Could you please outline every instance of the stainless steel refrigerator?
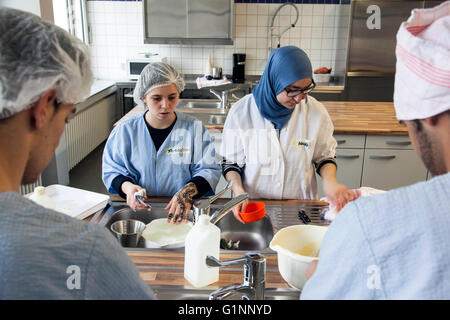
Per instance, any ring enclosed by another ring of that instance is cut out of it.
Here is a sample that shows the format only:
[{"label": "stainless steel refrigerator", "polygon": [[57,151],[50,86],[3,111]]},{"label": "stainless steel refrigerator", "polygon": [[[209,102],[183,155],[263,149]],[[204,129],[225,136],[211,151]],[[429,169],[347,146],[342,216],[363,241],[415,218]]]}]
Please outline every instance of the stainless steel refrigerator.
[{"label": "stainless steel refrigerator", "polygon": [[346,100],[385,101],[392,101],[396,60],[395,56],[396,36],[401,23],[407,20],[413,8],[426,8],[435,6],[445,1],[413,1],[401,0],[393,1],[371,0],[358,0],[352,2],[347,64],[346,85]]}]

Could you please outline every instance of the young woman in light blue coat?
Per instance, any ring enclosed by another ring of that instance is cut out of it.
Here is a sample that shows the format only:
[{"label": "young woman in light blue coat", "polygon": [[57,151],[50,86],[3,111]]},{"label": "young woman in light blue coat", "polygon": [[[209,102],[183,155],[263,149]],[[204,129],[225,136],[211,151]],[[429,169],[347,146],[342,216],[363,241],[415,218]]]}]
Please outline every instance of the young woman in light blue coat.
[{"label": "young woman in light blue coat", "polygon": [[120,123],[112,132],[106,144],[103,156],[103,180],[109,192],[113,194],[118,194],[127,199],[127,204],[134,210],[146,209],[144,205],[136,201],[134,194],[145,188],[145,195],[155,197],[168,196],[172,198],[166,208],[169,221],[176,223],[187,221],[193,198],[212,194],[222,173],[210,134],[200,121],[191,116],[174,111],[179,99],[179,94],[184,88],[184,80],[173,67],[165,63],[151,63],[143,69],[134,91],[134,99],[137,104],[144,105],[146,110]]}]

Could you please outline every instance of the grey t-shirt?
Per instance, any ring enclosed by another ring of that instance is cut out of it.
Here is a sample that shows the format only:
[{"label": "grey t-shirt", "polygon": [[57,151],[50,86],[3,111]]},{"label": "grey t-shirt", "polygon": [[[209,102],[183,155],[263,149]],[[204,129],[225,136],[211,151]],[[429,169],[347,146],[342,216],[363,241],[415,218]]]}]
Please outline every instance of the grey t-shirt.
[{"label": "grey t-shirt", "polygon": [[153,299],[154,295],[149,286],[142,280],[134,264],[110,232],[103,227],[74,219],[57,212],[42,207],[14,192],[0,193],[0,299]]}]

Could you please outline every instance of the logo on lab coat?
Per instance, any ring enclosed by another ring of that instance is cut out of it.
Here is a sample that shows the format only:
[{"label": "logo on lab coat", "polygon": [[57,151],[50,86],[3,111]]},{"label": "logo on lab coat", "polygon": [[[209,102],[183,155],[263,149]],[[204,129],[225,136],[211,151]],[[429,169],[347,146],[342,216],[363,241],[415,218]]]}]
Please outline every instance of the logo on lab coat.
[{"label": "logo on lab coat", "polygon": [[310,141],[308,140],[296,140],[298,141],[294,141],[293,146],[294,144],[294,147],[304,148],[308,148],[310,144]]},{"label": "logo on lab coat", "polygon": [[190,152],[190,148],[182,147],[173,147],[169,148],[166,148],[165,151],[166,154],[185,154]]}]

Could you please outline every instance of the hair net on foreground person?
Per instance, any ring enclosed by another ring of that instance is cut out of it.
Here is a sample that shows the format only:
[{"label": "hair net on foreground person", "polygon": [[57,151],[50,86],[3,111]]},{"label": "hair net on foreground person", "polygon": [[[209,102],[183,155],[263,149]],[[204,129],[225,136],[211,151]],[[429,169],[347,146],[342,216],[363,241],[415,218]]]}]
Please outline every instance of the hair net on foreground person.
[{"label": "hair net on foreground person", "polygon": [[307,273],[307,278],[314,274],[306,283],[301,295],[301,299],[450,299],[450,102],[450,1],[438,6],[430,9],[414,9],[408,21],[402,23],[397,34],[396,54],[397,58],[394,94],[394,102],[397,118],[406,126],[415,149],[428,169],[435,176],[431,180],[392,190],[383,194],[358,199],[348,204],[337,216],[325,235],[321,246],[319,262],[312,263]]},{"label": "hair net on foreground person", "polygon": [[172,197],[167,207],[169,221],[174,223],[187,222],[193,198],[213,194],[221,174],[220,166],[216,156],[213,141],[209,133],[202,123],[192,116],[175,111],[180,92],[184,89],[184,81],[177,71],[170,65],[161,62],[149,63],[142,71],[134,91],[134,99],[136,104],[145,106],[145,111],[125,120],[115,128],[108,139],[103,156],[103,180],[110,193],[118,194],[127,199],[127,204],[134,210],[146,209],[145,205],[137,202],[134,196],[136,192],[144,192],[148,196],[158,197],[167,196]]},{"label": "hair net on foreground person", "polygon": [[146,299],[154,297],[152,291],[140,277],[135,266],[113,236],[103,227],[71,218],[63,214],[42,207],[16,193],[20,184],[34,182],[51,159],[58,144],[66,122],[75,111],[75,104],[84,100],[89,94],[93,80],[87,47],[68,33],[32,14],[12,9],[0,7],[0,214],[2,221],[0,225],[0,299]]}]

